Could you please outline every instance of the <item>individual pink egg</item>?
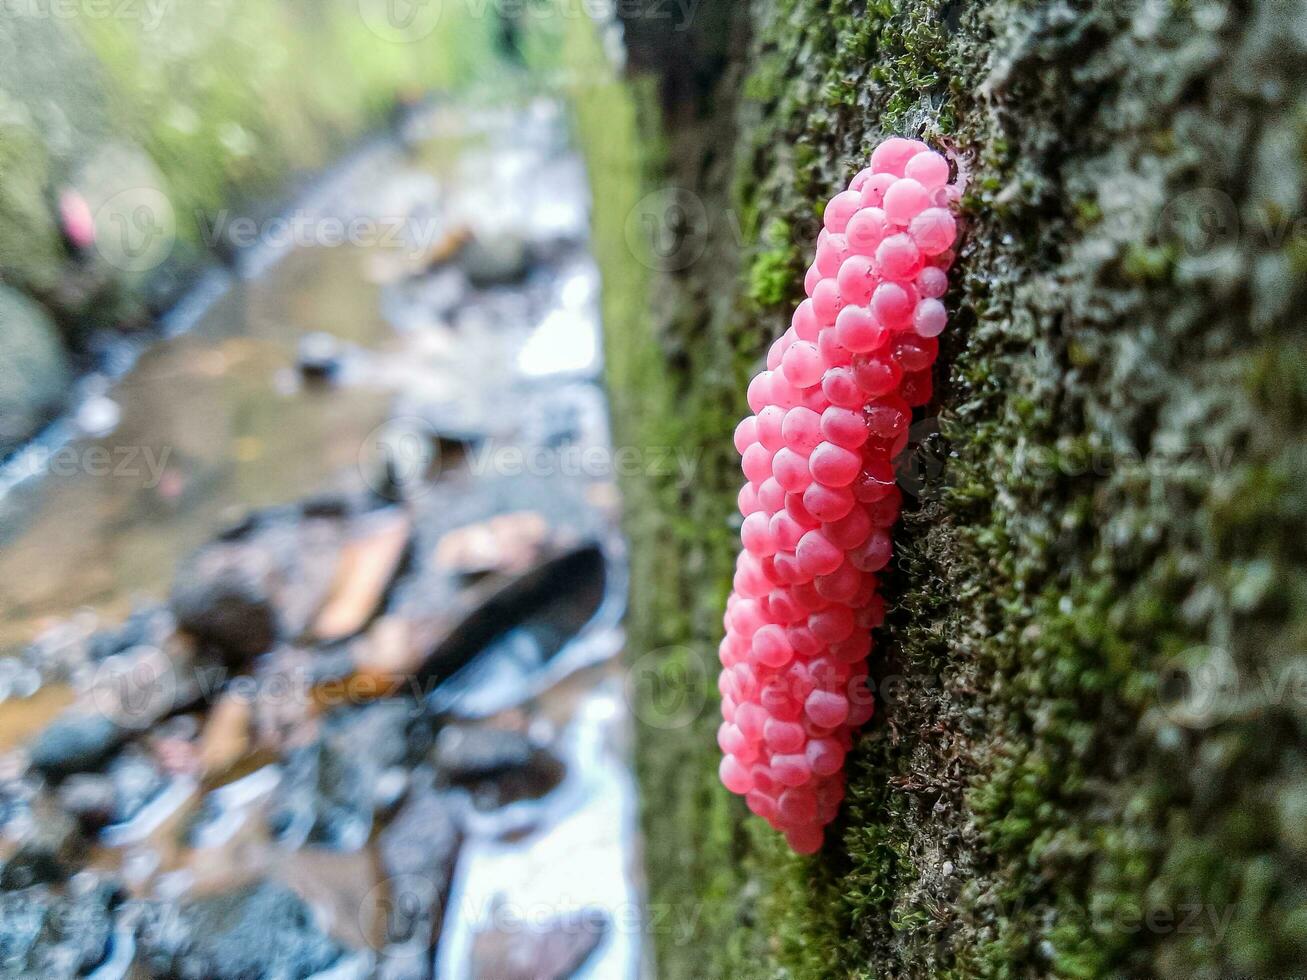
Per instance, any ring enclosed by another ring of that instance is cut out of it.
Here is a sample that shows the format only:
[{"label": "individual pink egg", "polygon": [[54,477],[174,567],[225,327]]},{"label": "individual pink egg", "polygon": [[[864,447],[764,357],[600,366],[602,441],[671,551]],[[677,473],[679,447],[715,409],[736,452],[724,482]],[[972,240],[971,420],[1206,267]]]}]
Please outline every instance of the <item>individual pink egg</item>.
[{"label": "individual pink egg", "polygon": [[805,295],[811,297],[817,284],[823,278],[814,261],[814,265],[810,266],[805,275],[804,282]]},{"label": "individual pink egg", "polygon": [[910,323],[915,306],[914,297],[908,289],[896,282],[882,282],[874,291],[871,299],[870,308],[878,321],[891,329],[902,329]]},{"label": "individual pink egg", "polygon": [[842,641],[852,634],[855,628],[854,615],[846,606],[832,605],[825,609],[811,614],[807,620],[807,627],[820,642],[829,645]]},{"label": "individual pink egg", "polygon": [[811,770],[816,776],[823,777],[831,776],[840,771],[844,765],[845,752],[838,742],[831,738],[811,739],[806,746],[805,754]]},{"label": "individual pink egg", "polygon": [[866,659],[871,650],[872,642],[870,635],[860,631],[856,631],[847,638],[828,647],[831,657],[840,662],[848,664],[857,664]]},{"label": "individual pink egg", "polygon": [[815,341],[821,328],[816,316],[811,299],[806,299],[799,304],[792,318],[791,325],[797,339],[809,342]]},{"label": "individual pink egg", "polygon": [[877,248],[875,259],[881,272],[887,279],[897,282],[908,282],[914,279],[923,267],[923,258],[920,250],[912,237],[905,233],[898,233],[883,240]]},{"label": "individual pink egg", "polygon": [[861,459],[858,454],[833,443],[821,442],[812,452],[808,460],[809,469],[814,479],[827,487],[842,487],[851,484],[861,468]]},{"label": "individual pink egg", "polygon": [[790,645],[782,627],[777,624],[769,624],[762,627],[754,634],[751,645],[752,655],[756,662],[765,666],[775,668],[783,666],[793,658],[793,649]]},{"label": "individual pink egg", "polygon": [[844,305],[837,282],[833,279],[823,279],[817,286],[812,297],[813,307],[819,324],[823,327],[833,325],[840,309]]},{"label": "individual pink egg", "polygon": [[847,487],[837,487],[827,486],[820,483],[813,483],[803,493],[803,502],[806,508],[823,523],[838,520],[846,515],[855,506],[857,502],[851,489]]},{"label": "individual pink egg", "polygon": [[862,187],[860,194],[860,202],[863,208],[879,208],[883,203],[885,193],[888,189],[898,178],[895,174],[883,173],[874,173]]},{"label": "individual pink egg", "polygon": [[843,233],[846,229],[849,220],[861,205],[861,196],[858,192],[850,190],[836,195],[828,204],[823,215],[823,222],[826,230],[832,233]]},{"label": "individual pink egg", "polygon": [[753,789],[753,779],[747,768],[735,757],[731,755],[725,755],[720,765],[719,774],[723,785],[733,793],[742,795]]},{"label": "individual pink egg", "polygon": [[741,702],[738,706],[734,722],[745,738],[752,742],[758,743],[762,741],[763,729],[768,716],[760,706],[751,702]]},{"label": "individual pink egg", "polygon": [[893,342],[892,355],[906,371],[922,371],[930,368],[938,356],[938,341],[930,337],[920,336],[909,333],[897,335]]},{"label": "individual pink egg", "polygon": [[768,821],[774,820],[776,815],[776,803],[775,798],[755,789],[745,795],[746,802],[750,810],[756,815]]},{"label": "individual pink egg", "polygon": [[795,341],[785,352],[782,362],[782,372],[790,383],[800,388],[806,388],[818,383],[821,379],[824,367],[822,358],[815,345],[807,341]]},{"label": "individual pink egg", "polygon": [[772,461],[772,471],[774,478],[786,492],[802,493],[812,481],[808,460],[787,447],[777,452]]},{"label": "individual pink egg", "polygon": [[885,567],[892,556],[892,543],[888,534],[884,529],[876,529],[862,546],[849,553],[849,560],[857,568],[866,572],[876,572]]},{"label": "individual pink egg", "polygon": [[778,549],[776,541],[770,530],[770,518],[763,512],[757,511],[744,518],[741,527],[741,540],[744,547],[750,554],[761,558],[773,556]]},{"label": "individual pink egg", "polygon": [[823,277],[832,277],[836,275],[842,264],[851,255],[850,246],[845,235],[841,234],[830,234],[818,248],[816,255],[816,266]]},{"label": "individual pink egg", "polygon": [[928,298],[939,298],[945,295],[948,286],[947,275],[945,271],[933,266],[926,266],[919,273],[915,282],[919,295]]},{"label": "individual pink egg", "polygon": [[918,181],[906,177],[895,182],[884,194],[883,209],[890,222],[900,227],[905,227],[920,213],[931,206],[931,195]]},{"label": "individual pink egg", "polygon": [[919,301],[914,313],[913,324],[915,332],[922,337],[936,337],[942,333],[947,323],[947,315],[943,305],[938,299],[928,298]]},{"label": "individual pink egg", "polygon": [[746,448],[742,458],[742,468],[747,478],[754,483],[760,483],[771,475],[773,454],[760,443],[754,443]]},{"label": "individual pink egg", "polygon": [[799,406],[786,413],[782,431],[786,446],[798,454],[808,456],[822,440],[821,433],[821,416],[811,409]]},{"label": "individual pink egg", "polygon": [[769,514],[774,513],[783,507],[786,492],[773,475],[762,482],[758,489],[758,501],[762,508]]},{"label": "individual pink egg", "polygon": [[835,571],[844,560],[843,553],[828,541],[819,530],[813,530],[805,533],[796,550],[795,554],[801,570],[809,578]]},{"label": "individual pink egg", "polygon": [[918,153],[908,160],[904,172],[906,177],[916,180],[925,188],[932,191],[942,188],[948,182],[950,168],[947,160],[937,152],[928,150]]},{"label": "individual pink egg", "polygon": [[811,824],[784,831],[786,842],[796,854],[807,856],[814,854],[821,849],[823,841],[823,829],[819,826]]},{"label": "individual pink egg", "polygon": [[811,825],[817,818],[817,797],[809,786],[802,786],[787,789],[779,795],[777,809],[780,820],[789,828],[798,829]]},{"label": "individual pink egg", "polygon": [[[829,368],[851,364],[854,354],[839,342],[839,335],[836,327],[827,327],[822,330],[818,340],[818,350],[822,357],[824,365]],[[840,316],[844,314],[847,308],[840,310]],[[838,325],[840,319],[837,315],[836,324]],[[812,405],[814,410],[819,406]]]},{"label": "individual pink egg", "polygon": [[956,237],[956,223],[951,213],[946,208],[932,207],[921,211],[911,218],[908,228],[908,233],[913,241],[924,255],[933,257],[946,252],[952,245]]},{"label": "individual pink egg", "polygon": [[882,208],[869,206],[861,209],[851,218],[845,236],[846,243],[850,254],[874,255],[877,247],[884,238],[894,232]]},{"label": "individual pink egg", "polygon": [[868,398],[880,397],[896,389],[901,379],[902,369],[896,361],[885,353],[880,353],[856,357],[852,366],[854,382],[859,387],[860,395],[857,404],[861,405]]},{"label": "individual pink egg", "polygon": [[825,372],[822,382],[822,391],[833,405],[849,408],[861,405],[866,398],[855,379],[853,370],[848,367],[835,367]]},{"label": "individual pink egg", "polygon": [[780,551],[791,551],[795,549],[804,532],[809,529],[802,526],[785,512],[781,511],[770,518],[769,523],[769,530]]},{"label": "individual pink egg", "polygon": [[849,712],[849,704],[847,699],[840,693],[816,690],[812,692],[806,700],[804,708],[808,717],[818,724],[832,729],[846,722]]},{"label": "individual pink egg", "polygon": [[871,155],[870,165],[874,172],[890,173],[896,176],[902,176],[909,160],[918,153],[929,148],[919,141],[900,137],[890,137],[877,146]]},{"label": "individual pink egg", "polygon": [[865,420],[861,411],[832,404],[822,413],[819,423],[820,432],[825,439],[846,449],[855,450],[866,441],[868,434]]},{"label": "individual pink egg", "polygon": [[857,547],[865,541],[873,528],[864,508],[855,507],[844,518],[823,525],[823,534],[837,547],[846,551]]},{"label": "individual pink egg", "polygon": [[837,280],[840,296],[845,304],[863,305],[868,302],[877,282],[873,260],[866,255],[859,254],[850,256],[839,266]]},{"label": "individual pink egg", "polygon": [[747,416],[737,425],[734,435],[734,444],[738,453],[742,454],[753,443],[757,442],[757,421],[755,416]]},{"label": "individual pink egg", "polygon": [[768,404],[769,387],[768,382],[770,372],[764,371],[751,380],[748,386],[746,398],[750,408],[756,413]]},{"label": "individual pink egg", "polygon": [[[833,573],[815,578],[813,584],[820,595],[832,603],[847,605],[851,608],[862,587],[864,574],[855,568],[847,559]],[[828,529],[834,525],[823,525],[823,532],[838,548],[839,544],[830,533]],[[858,507],[849,513],[858,512]]]},{"label": "individual pink egg", "polygon": [[874,316],[868,307],[850,305],[841,310],[834,327],[835,337],[840,345],[853,354],[874,350],[884,345],[888,338],[888,331]]},{"label": "individual pink egg", "polygon": [[784,445],[782,426],[786,411],[773,403],[763,407],[756,415],[755,432],[759,444],[771,451],[780,450]]},{"label": "individual pink egg", "polygon": [[812,780],[812,771],[805,754],[777,754],[772,757],[770,768],[777,782],[783,786],[788,787],[800,786]]},{"label": "individual pink egg", "polygon": [[750,514],[760,510],[756,488],[753,483],[749,482],[742,487],[737,496],[737,504],[741,514],[746,517]]},{"label": "individual pink egg", "polygon": [[788,721],[772,718],[767,721],[764,726],[764,739],[767,746],[772,752],[787,753],[797,753],[804,749],[807,739],[802,725],[792,721]]}]

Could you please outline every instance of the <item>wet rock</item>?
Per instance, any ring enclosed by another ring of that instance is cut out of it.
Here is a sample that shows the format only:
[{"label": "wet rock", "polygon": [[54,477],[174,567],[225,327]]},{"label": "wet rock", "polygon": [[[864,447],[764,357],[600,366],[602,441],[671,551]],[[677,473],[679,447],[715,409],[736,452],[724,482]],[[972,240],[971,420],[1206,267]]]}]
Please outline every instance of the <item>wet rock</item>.
[{"label": "wet rock", "polygon": [[223,548],[213,548],[196,556],[178,576],[171,594],[171,606],[180,626],[198,638],[216,645],[233,663],[240,664],[270,648],[277,641],[278,621],[271,594],[271,570],[255,555]]},{"label": "wet rock", "polygon": [[0,893],[0,976],[40,978],[44,980],[63,980],[86,975],[109,956],[112,944],[114,914],[122,898],[112,883],[90,876],[80,877],[61,896],[42,886]]},{"label": "wet rock", "polygon": [[344,964],[349,958],[341,946],[321,929],[308,906],[290,889],[268,882],[260,882],[223,894],[200,897],[174,906],[154,906],[143,918],[140,939],[141,960],[152,975],[185,980],[299,980]]},{"label": "wet rock", "polygon": [[76,819],[85,831],[96,831],[107,825],[129,821],[167,786],[167,780],[153,758],[140,749],[128,748],[112,761],[106,773],[82,773],[71,776],[60,785],[57,791],[57,799],[64,812]]},{"label": "wet rock", "polygon": [[329,593],[341,547],[349,531],[347,518],[305,516],[296,509],[286,508],[254,514],[191,556],[178,570],[171,597],[171,608],[181,628],[219,649],[233,666],[243,666],[248,660],[270,649],[279,638],[290,640],[303,634]]},{"label": "wet rock", "polygon": [[313,332],[302,337],[299,341],[296,364],[301,375],[307,382],[321,384],[329,382],[334,379],[341,367],[341,348],[339,340],[332,335],[324,332]]},{"label": "wet rock", "polygon": [[175,630],[176,622],[167,607],[159,604],[144,604],[137,606],[120,626],[98,632],[90,638],[89,655],[93,660],[100,661],[138,646],[164,647]]},{"label": "wet rock", "polygon": [[524,280],[530,268],[530,251],[526,241],[509,234],[480,234],[468,241],[459,254],[458,263],[474,287],[481,288],[515,284]]},{"label": "wet rock", "polygon": [[87,852],[88,843],[75,820],[57,806],[54,799],[41,792],[30,800],[24,813],[9,821],[5,829],[6,844],[13,850],[0,868],[0,889],[7,890],[23,889],[38,884],[58,883],[73,874]]},{"label": "wet rock", "polygon": [[41,680],[70,680],[93,657],[98,619],[95,613],[88,610],[80,610],[71,616],[45,629],[23,649],[21,660],[10,658],[0,661],[0,694],[6,696],[27,697],[34,691],[26,688],[32,682],[28,672],[34,669]]},{"label": "wet rock", "polygon": [[413,765],[430,748],[430,726],[411,701],[391,700],[358,707],[339,707],[322,719],[318,736],[311,744],[291,750],[286,761],[287,780],[280,786],[270,817],[270,825],[281,841],[295,845],[307,842],[350,851],[363,845],[369,837],[377,810],[395,802],[389,795],[405,784],[386,778],[392,771]]},{"label": "wet rock", "polygon": [[74,773],[93,771],[101,768],[130,735],[128,730],[119,726],[104,714],[74,709],[57,718],[38,735],[28,748],[30,767],[52,781],[58,781]]},{"label": "wet rock", "polygon": [[57,793],[60,805],[67,813],[77,819],[85,830],[93,832],[117,820],[117,792],[113,781],[107,774],[81,773],[69,777],[58,789]]},{"label": "wet rock", "polygon": [[383,943],[378,976],[390,980],[426,980],[432,975],[433,953],[438,941],[461,842],[461,834],[447,798],[424,785],[411,792],[393,821],[378,837],[378,850],[387,880],[388,895],[381,924]]},{"label": "wet rock", "polygon": [[352,537],[343,547],[330,594],[315,619],[312,630],[315,639],[327,642],[339,641],[355,634],[371,620],[401,563],[408,545],[412,528],[411,518],[401,509],[388,509],[357,519]]},{"label": "wet rock", "polygon": [[250,734],[253,712],[252,705],[246,697],[228,691],[221,696],[210,712],[205,722],[198,750],[200,770],[206,774],[220,774],[228,770],[242,758],[250,747]]},{"label": "wet rock", "polygon": [[562,762],[546,749],[536,745],[526,734],[494,727],[458,725],[444,728],[437,738],[432,757],[439,775],[451,785],[468,789],[479,808],[492,808],[522,799],[541,797],[558,785],[565,772]]},{"label": "wet rock", "polygon": [[31,437],[59,411],[64,402],[71,378],[67,359],[54,324],[44,310],[16,290],[0,285],[0,350],[5,351],[0,363],[0,458]]},{"label": "wet rock", "polygon": [[603,940],[609,930],[609,918],[600,909],[586,909],[574,915],[562,916],[544,923],[504,921],[476,935],[471,955],[471,976],[477,980],[563,980],[577,972]]},{"label": "wet rock", "polygon": [[83,700],[83,707],[104,716],[117,726],[135,732],[144,731],[164,719],[200,702],[218,681],[213,675],[215,670],[221,675],[222,667],[197,659],[194,647],[189,638],[179,636],[162,648],[144,645],[111,656],[101,663]]},{"label": "wet rock", "polygon": [[124,822],[129,820],[166,787],[167,780],[152,757],[139,749],[128,748],[110,764],[108,775],[115,789],[115,801],[114,822]]}]

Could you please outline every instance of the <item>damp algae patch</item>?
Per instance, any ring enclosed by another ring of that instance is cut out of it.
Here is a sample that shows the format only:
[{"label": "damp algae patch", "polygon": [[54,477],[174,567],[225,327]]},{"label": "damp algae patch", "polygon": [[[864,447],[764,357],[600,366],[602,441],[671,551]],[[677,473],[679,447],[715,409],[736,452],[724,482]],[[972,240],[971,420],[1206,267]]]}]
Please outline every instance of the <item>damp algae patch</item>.
[{"label": "damp algae patch", "polygon": [[[727,66],[669,126],[657,167],[626,170],[624,202],[669,187],[690,188],[713,217],[696,262],[649,270],[652,316],[626,311],[606,326],[615,421],[625,441],[688,446],[700,462],[692,486],[663,478],[629,481],[627,522],[634,556],[631,654],[641,669],[704,700],[703,710],[671,727],[643,726],[640,759],[651,908],[700,910],[693,939],[654,931],[660,977],[1272,976],[1294,971],[1305,958],[1303,675],[1307,619],[1307,456],[1301,432],[1307,401],[1300,316],[1307,266],[1307,59],[1302,1],[1068,3],[825,3],[773,0],[736,10],[731,29],[685,42],[716,52]],[[815,204],[847,182],[879,139],[899,133],[951,148],[970,169],[966,241],[946,303],[959,328],[943,343],[934,399],[920,423],[920,480],[904,509],[874,667],[879,713],[850,753],[848,799],[817,858],[790,857],[714,782],[716,694],[708,680],[731,572],[735,503],[730,427],[745,408],[740,394],[799,299]]]}]

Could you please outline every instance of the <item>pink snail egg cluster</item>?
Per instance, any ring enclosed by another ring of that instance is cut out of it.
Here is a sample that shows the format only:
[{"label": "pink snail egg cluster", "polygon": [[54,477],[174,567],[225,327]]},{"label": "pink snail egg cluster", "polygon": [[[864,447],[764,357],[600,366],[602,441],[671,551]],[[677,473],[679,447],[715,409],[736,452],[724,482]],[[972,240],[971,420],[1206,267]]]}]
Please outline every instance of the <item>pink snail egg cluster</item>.
[{"label": "pink snail egg cluster", "polygon": [[951,208],[958,195],[947,160],[918,141],[891,137],[874,150],[869,166],[828,203],[802,301],[787,332],[769,350],[766,367],[748,386],[749,415],[734,432],[746,482],[739,494],[742,541],[720,647],[722,712],[720,778],[729,791],[744,796],[750,809],[782,833],[796,853],[815,852],[844,795],[843,766],[855,730],[870,718],[875,707],[866,681],[872,629],[884,620],[876,575],[892,558],[891,529],[901,509],[893,462],[907,445],[912,409],[931,399],[931,372],[947,317],[942,302],[957,229]]}]

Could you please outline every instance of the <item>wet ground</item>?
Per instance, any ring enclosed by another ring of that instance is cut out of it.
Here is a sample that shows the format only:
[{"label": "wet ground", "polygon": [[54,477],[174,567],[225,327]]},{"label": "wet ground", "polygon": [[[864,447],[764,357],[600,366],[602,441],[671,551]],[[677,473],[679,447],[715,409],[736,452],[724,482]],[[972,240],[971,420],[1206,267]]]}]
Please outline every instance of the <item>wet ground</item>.
[{"label": "wet ground", "polygon": [[78,413],[0,473],[0,650],[0,929],[0,975],[64,977],[638,977],[642,959],[633,784],[628,767],[626,704],[617,667],[626,578],[599,365],[598,277],[586,243],[586,183],[557,105],[545,100],[519,109],[471,112],[445,107],[414,113],[398,138],[371,144],[306,195],[260,245],[239,249],[236,275],[215,274],[174,318],[173,335],[146,350],[117,381],[89,380]]}]

